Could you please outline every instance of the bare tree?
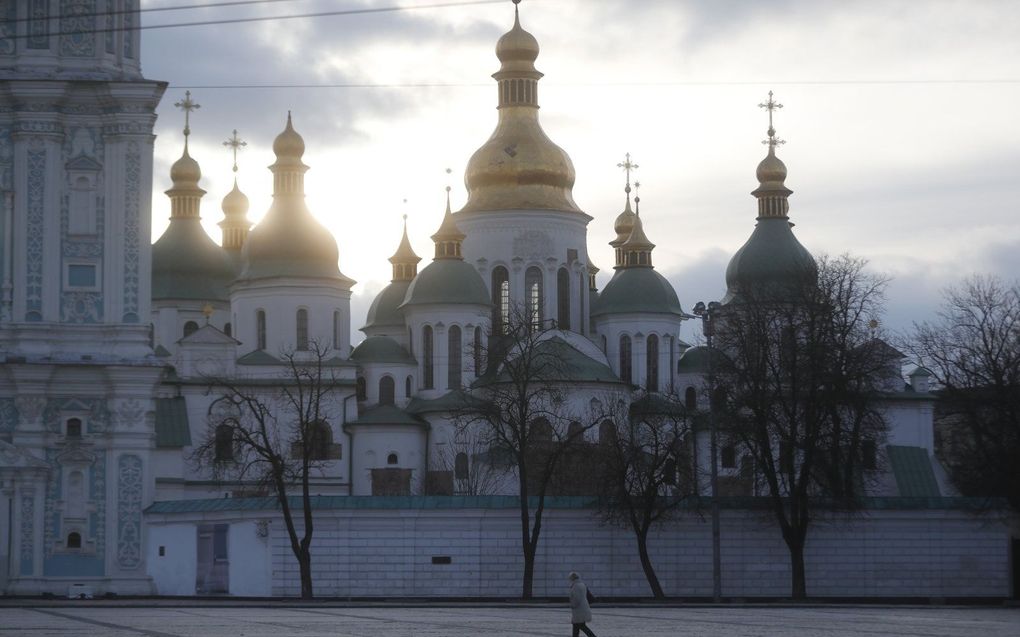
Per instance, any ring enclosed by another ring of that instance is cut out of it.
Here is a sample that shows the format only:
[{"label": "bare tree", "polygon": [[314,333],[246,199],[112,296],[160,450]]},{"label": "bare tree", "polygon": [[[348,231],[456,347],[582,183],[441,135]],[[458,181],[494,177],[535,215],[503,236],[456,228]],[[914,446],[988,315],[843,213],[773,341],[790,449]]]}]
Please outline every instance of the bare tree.
[{"label": "bare tree", "polygon": [[524,566],[522,581],[522,598],[529,599],[533,596],[534,568],[546,501],[559,463],[573,442],[580,440],[594,424],[587,408],[583,410],[571,407],[569,379],[572,373],[573,347],[557,336],[560,332],[549,323],[536,321],[532,313],[513,307],[491,336],[484,374],[476,384],[479,403],[465,405],[457,415],[457,426],[463,431],[479,433],[491,458],[497,465],[504,459],[506,468],[516,476],[519,499],[520,528]]},{"label": "bare tree", "polygon": [[[313,475],[322,471],[326,464],[339,458],[339,445],[334,444],[329,420],[338,416],[343,405],[341,384],[328,360],[329,349],[317,342],[310,342],[308,351],[283,354],[284,371],[278,379],[211,379],[209,391],[216,396],[209,409],[208,433],[192,455],[192,462],[200,467],[211,467],[217,480],[241,483],[254,483],[260,491],[274,494],[280,507],[292,550],[299,565],[302,599],[313,598],[313,583],[311,571],[311,545],[314,530],[310,484]],[[299,515],[301,522],[300,534],[295,519]],[[291,495],[297,489],[300,498],[296,500]]]},{"label": "bare tree", "polygon": [[[648,534],[652,527],[670,519],[679,512],[689,496],[696,495],[696,483],[693,471],[692,432],[686,409],[673,396],[648,394],[635,401],[629,412],[608,414],[601,429],[598,449],[593,455],[601,461],[601,482],[600,515],[606,521],[630,528],[635,535],[641,565],[654,597],[661,600],[665,595],[648,553]],[[618,404],[607,400],[604,404]]]},{"label": "bare tree", "polygon": [[792,597],[806,598],[804,548],[818,505],[852,508],[859,506],[866,463],[862,452],[884,436],[886,425],[881,408],[881,394],[900,376],[898,352],[875,338],[886,278],[866,272],[864,261],[847,256],[818,260],[817,275],[809,271],[795,284],[786,284],[778,296],[775,289],[748,290],[719,311],[716,342],[733,364],[719,379],[716,400],[723,432],[749,452],[791,556]]},{"label": "bare tree", "polygon": [[[459,428],[453,440],[447,443],[433,453],[430,459],[433,468],[431,474],[449,476],[443,479],[443,489],[429,489],[430,494],[466,495],[490,495],[497,492],[503,473],[499,468],[498,459],[493,458],[487,443],[488,437],[476,429]],[[437,487],[435,480],[432,486]]]},{"label": "bare tree", "polygon": [[1020,509],[1020,392],[1020,282],[1008,285],[998,278],[974,276],[960,286],[946,289],[937,321],[916,325],[908,348],[934,376],[940,387],[937,408],[940,420],[952,429],[940,450],[955,484],[965,495],[1006,498],[1014,509]]}]

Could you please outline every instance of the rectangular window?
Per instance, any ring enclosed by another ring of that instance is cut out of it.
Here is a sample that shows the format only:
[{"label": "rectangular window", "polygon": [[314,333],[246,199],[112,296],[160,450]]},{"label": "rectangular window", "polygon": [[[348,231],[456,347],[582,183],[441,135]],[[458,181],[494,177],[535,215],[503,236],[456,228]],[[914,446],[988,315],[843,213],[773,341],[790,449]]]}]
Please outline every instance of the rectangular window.
[{"label": "rectangular window", "polygon": [[67,281],[68,287],[96,288],[97,284],[97,280],[96,265],[70,264],[67,270]]}]

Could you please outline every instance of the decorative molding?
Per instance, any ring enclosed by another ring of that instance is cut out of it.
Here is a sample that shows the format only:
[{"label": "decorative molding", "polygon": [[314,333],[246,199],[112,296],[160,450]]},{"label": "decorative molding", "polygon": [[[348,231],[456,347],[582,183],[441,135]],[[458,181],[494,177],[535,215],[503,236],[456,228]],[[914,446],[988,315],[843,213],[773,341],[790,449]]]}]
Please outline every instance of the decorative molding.
[{"label": "decorative molding", "polygon": [[29,0],[28,12],[29,20],[27,28],[28,35],[27,46],[30,49],[49,49],[48,22],[48,6],[49,0]]},{"label": "decorative molding", "polygon": [[17,16],[16,7],[16,3],[12,1],[3,2],[4,15],[0,19],[0,54],[5,56],[14,55],[16,51],[15,37],[17,28],[16,21]]},{"label": "decorative molding", "polygon": [[117,563],[121,568],[130,570],[138,568],[141,563],[141,540],[143,469],[142,459],[135,455],[122,455],[118,462],[118,522]]},{"label": "decorative molding", "polygon": [[94,0],[60,0],[60,34],[59,55],[75,57],[95,57],[96,4]]},{"label": "decorative molding", "polygon": [[26,296],[26,321],[42,321],[43,251],[44,221],[44,194],[45,190],[46,150],[28,150],[27,155],[28,181],[27,203],[25,292]]},{"label": "decorative molding", "polygon": [[123,252],[124,258],[123,287],[123,311],[122,322],[127,323],[139,323],[139,303],[140,235],[139,231],[140,223],[141,155],[138,141],[133,141],[128,144],[126,158],[126,175],[123,228],[124,238]]},{"label": "decorative molding", "polygon": [[24,576],[29,576],[33,574],[34,568],[34,497],[30,495],[24,495],[21,500],[21,526],[20,530],[21,534],[20,549],[20,573]]}]

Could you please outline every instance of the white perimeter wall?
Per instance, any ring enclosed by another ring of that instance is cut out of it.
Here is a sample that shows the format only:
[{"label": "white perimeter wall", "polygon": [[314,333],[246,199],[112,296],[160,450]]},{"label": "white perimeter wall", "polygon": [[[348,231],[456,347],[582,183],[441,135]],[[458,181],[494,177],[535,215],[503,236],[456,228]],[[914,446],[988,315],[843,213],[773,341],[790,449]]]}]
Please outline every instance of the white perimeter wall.
[{"label": "white perimeter wall", "polygon": [[[421,510],[336,510],[316,512],[313,550],[316,596],[518,597],[522,567],[519,519],[515,509],[425,509]],[[810,596],[917,597],[1004,597],[1010,594],[1009,533],[1005,520],[958,511],[936,510],[904,511],[882,510],[816,524],[809,534],[806,553],[808,592]],[[536,565],[535,596],[563,596],[567,572],[578,570],[598,596],[649,596],[649,590],[640,565],[632,532],[600,524],[585,510],[547,510]],[[788,596],[790,591],[789,554],[767,512],[722,511],[723,594],[729,597]],[[230,535],[231,594],[296,596],[300,593],[298,569],[280,519],[269,524],[269,541],[256,541],[252,520],[234,519]],[[651,534],[650,550],[661,583],[669,596],[712,596],[710,522],[693,515]],[[194,526],[187,530],[150,521],[150,570],[160,595],[194,594]],[[174,543],[175,566],[153,553],[163,541]],[[450,556],[450,565],[432,565],[432,556]]]}]

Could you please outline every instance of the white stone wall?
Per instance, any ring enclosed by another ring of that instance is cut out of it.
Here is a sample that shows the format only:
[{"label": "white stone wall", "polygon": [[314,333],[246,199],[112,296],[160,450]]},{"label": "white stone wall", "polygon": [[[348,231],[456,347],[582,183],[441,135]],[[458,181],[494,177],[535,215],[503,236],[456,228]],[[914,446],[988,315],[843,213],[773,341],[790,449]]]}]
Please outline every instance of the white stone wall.
[{"label": "white stone wall", "polygon": [[[511,509],[345,510],[317,512],[313,544],[315,588],[317,596],[518,597],[522,567],[518,510]],[[839,517],[817,523],[809,534],[806,556],[809,596],[923,597],[993,597],[1009,595],[1009,531],[1005,520],[952,510],[876,510],[850,519]],[[587,510],[547,510],[536,566],[535,596],[564,596],[566,573],[578,570],[598,596],[649,596],[648,587],[639,563],[632,532],[600,524]],[[722,528],[723,594],[729,597],[789,596],[789,554],[768,513],[725,510]],[[671,596],[711,596],[712,587],[710,522],[692,514],[653,533],[650,542],[652,559],[664,589]],[[282,522],[269,523],[270,540],[264,549],[249,541],[236,545],[231,532],[230,559],[260,564],[265,550],[271,560],[270,595],[299,595],[299,574]],[[150,556],[151,571],[161,594],[170,594],[172,578],[158,570],[159,561]],[[257,568],[251,567],[243,584],[247,594],[258,594]],[[150,552],[168,534],[151,530]],[[432,556],[450,556],[451,565],[432,564]],[[193,537],[176,526],[174,537]],[[243,534],[251,535],[250,519]]]}]

